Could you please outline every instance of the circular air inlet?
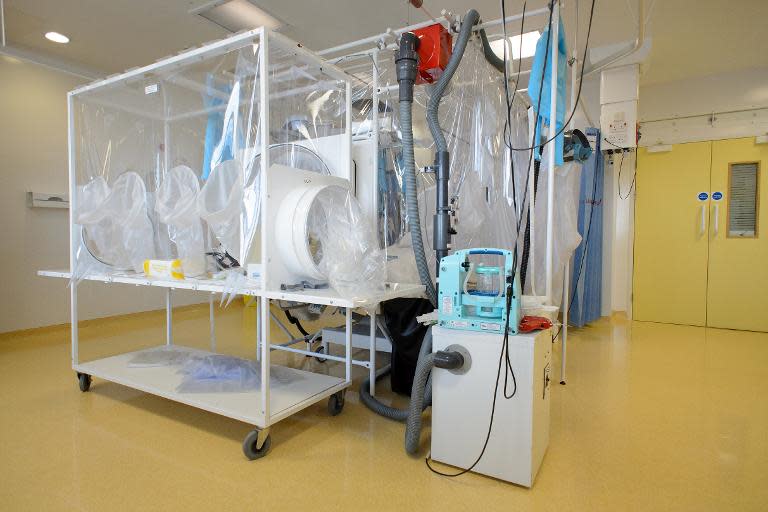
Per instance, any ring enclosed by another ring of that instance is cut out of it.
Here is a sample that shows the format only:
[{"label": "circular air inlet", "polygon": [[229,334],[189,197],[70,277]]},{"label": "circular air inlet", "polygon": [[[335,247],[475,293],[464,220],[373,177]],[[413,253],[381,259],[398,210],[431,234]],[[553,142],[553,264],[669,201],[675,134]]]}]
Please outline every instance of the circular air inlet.
[{"label": "circular air inlet", "polygon": [[327,278],[322,270],[323,248],[323,241],[316,233],[327,233],[326,225],[329,211],[335,205],[343,205],[348,192],[345,188],[334,185],[318,185],[308,184],[292,191],[283,199],[277,212],[276,227],[278,235],[276,239],[279,253],[285,265],[293,274],[304,279],[319,281]]}]

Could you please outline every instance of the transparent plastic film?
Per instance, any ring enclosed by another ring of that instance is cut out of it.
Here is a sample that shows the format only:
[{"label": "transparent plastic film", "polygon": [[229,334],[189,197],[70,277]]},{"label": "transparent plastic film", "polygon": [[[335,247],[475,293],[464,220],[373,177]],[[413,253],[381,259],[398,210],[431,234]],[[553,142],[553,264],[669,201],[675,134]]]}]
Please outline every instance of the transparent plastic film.
[{"label": "transparent plastic film", "polygon": [[356,198],[345,188],[331,186],[323,189],[317,194],[309,210],[307,230],[308,243],[311,247],[315,263],[321,274],[327,279],[330,286],[343,297],[363,302],[375,295],[383,293],[386,279],[386,255],[380,247],[371,220],[364,215]]},{"label": "transparent plastic film", "polygon": [[347,82],[327,72],[322,62],[311,59],[303,53],[276,43],[269,46],[269,143],[270,147],[269,166],[275,163],[307,171],[318,172],[346,178],[350,178],[349,153],[349,134],[347,130]]},{"label": "transparent plastic film", "polygon": [[[454,226],[458,233],[452,239],[452,248],[493,247],[513,248],[517,242],[518,218],[524,218],[524,206],[528,168],[528,153],[509,152],[505,144],[505,137],[513,147],[524,147],[528,139],[527,111],[521,95],[516,95],[510,113],[511,123],[507,123],[504,77],[485,60],[479,40],[473,38],[468,44],[461,62],[440,104],[439,115],[441,127],[448,143],[450,158],[449,198],[455,211]],[[393,52],[388,49],[378,52],[378,63],[368,74],[378,73],[379,106],[368,110],[368,118],[378,111],[380,156],[378,167],[380,191],[378,202],[379,238],[387,253],[388,280],[403,282],[418,282],[405,209],[398,96]],[[432,249],[432,217],[435,212],[434,174],[419,172],[434,161],[434,146],[426,121],[426,106],[433,87],[429,83],[414,87],[413,130],[418,182],[419,211],[425,248]],[[356,85],[355,98],[359,102],[372,95],[372,80],[368,79],[368,87]],[[434,252],[427,250],[431,272],[435,269]]]},{"label": "transparent plastic film", "polygon": [[79,279],[91,272],[108,273],[143,272],[143,259],[182,259],[186,276],[200,276],[207,271],[206,253],[224,246],[237,259],[247,252],[259,222],[259,166],[254,166],[259,140],[260,96],[258,35],[252,40],[235,42],[195,58],[166,63],[147,72],[115,78],[97,86],[76,92],[73,96],[75,201],[73,205],[75,222],[74,279]]},{"label": "transparent plastic film", "polygon": [[182,165],[169,170],[158,190],[155,206],[155,210],[159,221],[167,226],[169,238],[176,248],[177,257],[181,260],[184,277],[196,277],[205,273],[206,269],[204,232],[201,220],[197,212],[196,201],[200,191],[199,177],[188,166]]},{"label": "transparent plastic film", "polygon": [[[553,223],[552,277],[552,296],[549,303],[554,306],[559,306],[562,299],[565,266],[576,248],[581,242],[582,238],[578,230],[578,218],[580,183],[582,164],[575,162],[568,162],[564,165],[555,167]],[[534,243],[532,244],[528,275],[530,276],[530,264],[534,265],[536,270],[532,281],[527,279],[525,293],[542,296],[546,294],[546,272],[548,189],[550,174],[543,165],[539,175],[535,202]],[[551,146],[547,145],[543,153],[544,163]]]}]

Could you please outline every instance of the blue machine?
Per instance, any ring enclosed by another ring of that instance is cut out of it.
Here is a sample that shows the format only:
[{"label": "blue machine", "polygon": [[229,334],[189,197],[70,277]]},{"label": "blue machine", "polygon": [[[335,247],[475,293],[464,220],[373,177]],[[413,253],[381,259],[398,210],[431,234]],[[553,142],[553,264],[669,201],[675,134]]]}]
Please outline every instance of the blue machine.
[{"label": "blue machine", "polygon": [[[455,329],[503,333],[507,318],[506,306],[508,281],[512,278],[515,267],[514,257],[512,251],[490,248],[477,248],[458,251],[441,259],[439,282],[438,311],[438,322],[440,326]],[[519,328],[521,295],[519,278],[515,272],[512,290],[509,324],[509,334],[517,334]],[[470,262],[469,257],[475,255],[495,255],[504,258],[503,267],[481,265]]]}]

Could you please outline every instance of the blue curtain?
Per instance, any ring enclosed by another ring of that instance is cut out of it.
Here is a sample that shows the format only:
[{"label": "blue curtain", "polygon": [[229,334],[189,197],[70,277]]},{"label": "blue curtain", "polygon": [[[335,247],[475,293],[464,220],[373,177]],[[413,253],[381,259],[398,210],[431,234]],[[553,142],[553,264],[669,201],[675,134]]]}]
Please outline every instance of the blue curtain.
[{"label": "blue curtain", "polygon": [[588,128],[585,133],[593,145],[594,152],[582,167],[580,198],[578,218],[578,229],[582,237],[582,241],[575,251],[571,282],[571,293],[572,301],[569,317],[569,324],[580,327],[601,317],[602,283],[602,266],[604,163],[600,148],[600,131],[595,128]]}]

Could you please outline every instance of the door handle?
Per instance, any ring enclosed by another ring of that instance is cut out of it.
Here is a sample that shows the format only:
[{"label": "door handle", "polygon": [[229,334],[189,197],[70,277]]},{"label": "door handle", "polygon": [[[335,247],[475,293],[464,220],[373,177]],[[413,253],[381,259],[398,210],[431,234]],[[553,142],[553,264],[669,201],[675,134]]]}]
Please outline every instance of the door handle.
[{"label": "door handle", "polygon": [[714,206],[714,219],[713,234],[713,238],[718,236],[719,230],[719,203],[716,202]]},{"label": "door handle", "polygon": [[704,235],[706,231],[706,207],[703,201],[700,207],[700,229],[699,236],[704,236]]}]

